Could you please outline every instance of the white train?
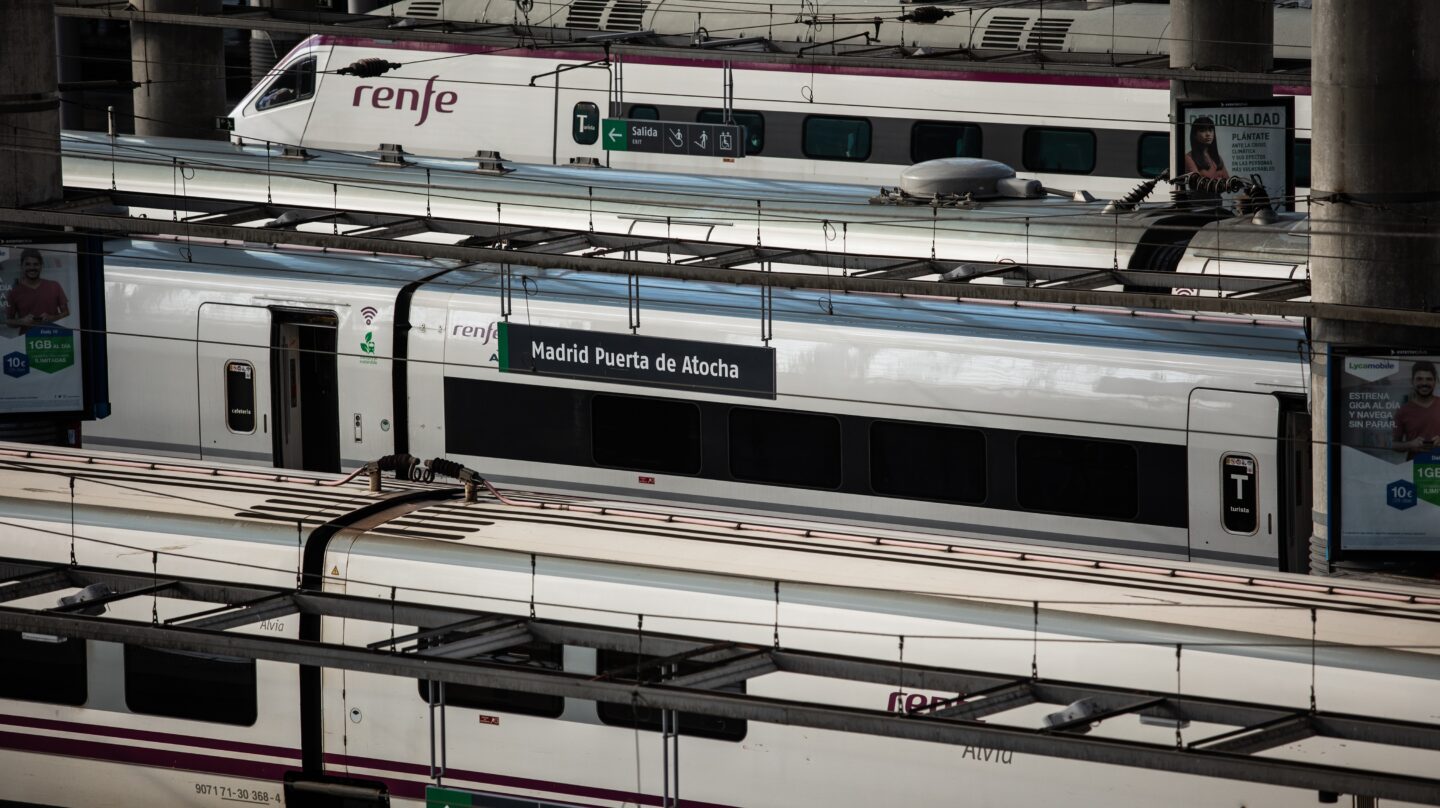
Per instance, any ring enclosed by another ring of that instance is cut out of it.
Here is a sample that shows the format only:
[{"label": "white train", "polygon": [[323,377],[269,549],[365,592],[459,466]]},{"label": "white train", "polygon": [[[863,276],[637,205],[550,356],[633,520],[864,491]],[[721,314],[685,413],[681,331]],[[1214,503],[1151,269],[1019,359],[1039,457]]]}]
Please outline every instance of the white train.
[{"label": "white train", "polygon": [[[339,470],[397,451],[453,457],[507,484],[901,526],[944,534],[1303,570],[1309,529],[1307,375],[1301,330],[1289,324],[1140,312],[966,303],[955,300],[776,290],[768,307],[754,287],[649,278],[632,288],[624,275],[412,262],[385,257],[115,241],[106,258],[111,416],[86,426],[86,446],[316,470]],[[1230,501],[1222,480],[1242,465],[1250,476],[1241,500]]]},{"label": "white train", "polygon": [[[0,448],[0,617],[51,606],[76,588],[11,565],[7,559],[128,571],[147,581],[196,578],[291,591],[302,576],[320,590],[400,605],[411,603],[617,629],[658,651],[666,635],[993,674],[1021,683],[1086,682],[1186,699],[1227,698],[1324,720],[1335,712],[1409,721],[1398,735],[1436,732],[1435,592],[1347,580],[1343,593],[1312,578],[1159,568],[1071,554],[1042,557],[936,545],[921,535],[806,534],[801,523],[742,524],[669,509],[598,510],[595,502],[517,494],[466,504],[419,486],[387,482],[381,495],[319,475],[261,475],[237,467],[164,465],[138,458]],[[122,644],[0,632],[0,801],[46,806],[277,805],[419,806],[437,781],[474,806],[659,806],[665,796],[707,806],[936,804],[962,788],[966,805],[1253,806],[1296,808],[1316,804],[1313,780],[1291,788],[1046,757],[995,747],[955,746],[681,713],[677,754],[665,758],[654,713],[631,706],[455,684],[446,688],[442,736],[423,680],[349,670],[300,671],[292,664]],[[811,705],[894,713],[958,694],[779,671],[749,677],[745,694]],[[1437,751],[1417,740],[1411,748],[1315,738],[1274,747],[1267,759],[1409,776],[1410,794],[1436,796]],[[473,657],[489,663],[627,680],[646,655],[609,649],[604,639],[554,641],[518,634]],[[290,613],[233,628],[231,634],[381,649],[425,626],[347,616],[312,619]],[[1174,747],[1216,737],[1232,728],[1203,722],[1147,722],[1122,713],[1094,726],[1090,738],[1145,743],[1182,757]],[[143,626],[215,610],[162,592],[110,601],[105,617]],[[991,711],[983,725],[1041,738],[1053,704],[1001,701],[1017,709]]]},{"label": "white train", "polygon": [[[596,65],[600,50],[574,43],[574,30],[652,30],[689,35],[698,25],[723,36],[824,41],[874,29],[877,14],[895,15],[897,8],[859,4],[826,10],[804,2],[791,7],[742,4],[698,9],[624,0],[582,0],[539,4],[528,15],[536,25],[561,26],[561,41],[521,39],[455,46],[335,36],[315,36],[297,46],[231,113],[236,141],[300,145],[313,149],[372,150],[387,142],[422,155],[469,156],[486,149],[523,163],[564,164],[578,160],[640,170],[889,184],[903,166],[939,157],[983,157],[1008,164],[1052,188],[1085,187],[1098,196],[1119,196],[1140,180],[1161,175],[1171,164],[1169,81],[1116,73],[1077,75],[1062,70],[1002,72],[980,64],[885,59],[853,65],[695,48],[614,46],[612,61]],[[905,43],[931,49],[1075,51],[1164,54],[1168,5],[1051,3],[959,5],[942,25],[903,25]],[[688,123],[734,122],[744,127],[744,158],[605,149],[614,134],[601,121],[616,118]],[[416,2],[381,10],[415,18],[439,15],[509,24],[521,17],[512,3]],[[1309,187],[1309,87],[1277,85],[1276,93],[1296,98],[1294,158],[1297,190]],[[1308,57],[1309,9],[1276,9],[1282,54]],[[378,76],[344,73],[365,62],[386,66]],[[880,25],[882,42],[901,36],[901,23]]]}]

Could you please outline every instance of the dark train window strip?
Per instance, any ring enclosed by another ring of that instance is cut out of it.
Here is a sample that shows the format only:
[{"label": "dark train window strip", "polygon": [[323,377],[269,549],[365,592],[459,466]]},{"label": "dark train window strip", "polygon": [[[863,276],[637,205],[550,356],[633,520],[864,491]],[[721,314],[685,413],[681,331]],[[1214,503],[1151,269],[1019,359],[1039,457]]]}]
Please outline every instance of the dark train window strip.
[{"label": "dark train window strip", "polygon": [[235,725],[250,726],[256,722],[258,714],[256,660],[217,656],[192,652],[160,650],[128,645],[124,647],[125,698],[128,709],[136,713]]},{"label": "dark train window strip", "polygon": [[[448,683],[444,685],[443,700],[446,706],[520,714],[551,718],[559,717],[564,711],[564,697],[530,693],[499,688]],[[473,658],[484,661],[544,670],[559,671],[563,666],[563,645],[538,641]],[[435,703],[440,703],[439,683],[432,692],[430,680],[417,680],[419,698],[429,703],[433,696]]]},{"label": "dark train window strip", "polygon": [[[742,719],[735,719],[684,712],[678,712],[678,734],[689,736],[736,742],[743,740],[747,731],[747,723]],[[662,730],[661,710],[632,703],[596,702],[597,713],[603,724],[658,732]],[[660,658],[625,652],[599,650],[597,660],[599,671],[618,671],[621,679],[635,679],[638,671],[642,681],[658,681],[658,671],[645,665]],[[696,663],[680,662],[676,673],[681,674],[692,672],[703,666]],[[718,688],[719,691],[745,693],[744,681]]]},{"label": "dark train window strip", "polygon": [[1026,170],[1051,173],[1089,174],[1094,171],[1096,163],[1096,134],[1090,130],[1034,127],[1026,130],[1023,136],[1023,166]]},{"label": "dark train window strip", "polygon": [[[660,473],[687,473],[700,478],[830,490],[862,496],[883,496],[996,509],[1059,513],[1182,528],[1188,524],[1186,451],[1184,445],[1115,441],[1093,441],[1072,437],[735,405],[722,402],[685,402],[673,398],[603,394],[574,388],[446,377],[446,452],[456,454]],[[842,434],[869,445],[851,448],[850,461],[862,471],[845,475]],[[1115,494],[1109,503],[1089,503],[1103,474]],[[623,434],[635,434],[636,446],[623,446]],[[635,432],[649,422],[649,432]]]},{"label": "dark train window strip", "polygon": [[88,699],[86,645],[85,640],[9,631],[0,631],[0,679],[0,698],[76,706],[83,705]]}]

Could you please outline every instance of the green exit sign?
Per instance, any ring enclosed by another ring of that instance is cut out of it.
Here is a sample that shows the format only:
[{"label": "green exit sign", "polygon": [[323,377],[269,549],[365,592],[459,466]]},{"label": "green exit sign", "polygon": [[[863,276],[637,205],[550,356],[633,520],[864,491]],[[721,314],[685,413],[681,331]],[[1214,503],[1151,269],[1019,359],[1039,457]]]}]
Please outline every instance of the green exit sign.
[{"label": "green exit sign", "polygon": [[744,157],[744,132],[741,126],[734,124],[695,123],[641,119],[603,119],[601,129],[601,140],[604,150],[732,158]]},{"label": "green exit sign", "polygon": [[475,795],[470,792],[434,786],[427,786],[425,794],[426,808],[471,808],[474,804],[473,799]]}]

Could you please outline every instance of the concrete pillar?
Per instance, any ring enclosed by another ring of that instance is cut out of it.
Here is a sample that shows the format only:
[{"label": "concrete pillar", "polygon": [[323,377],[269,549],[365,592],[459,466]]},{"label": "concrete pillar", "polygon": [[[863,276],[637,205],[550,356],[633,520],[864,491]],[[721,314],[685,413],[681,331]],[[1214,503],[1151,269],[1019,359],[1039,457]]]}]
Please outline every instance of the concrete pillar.
[{"label": "concrete pillar", "polygon": [[0,206],[15,207],[55,201],[62,197],[59,100],[57,86],[54,13],[53,0],[12,0],[5,5],[4,28],[0,30]]},{"label": "concrete pillar", "polygon": [[[252,85],[261,81],[273,66],[303,40],[303,36],[291,34],[252,30],[250,34],[250,68]],[[315,10],[315,0],[250,0],[251,7],[281,10]]]},{"label": "concrete pillar", "polygon": [[[1204,70],[1218,69],[1242,72],[1261,72],[1270,70],[1273,64],[1274,12],[1271,0],[1171,0],[1171,24],[1167,34],[1171,68]],[[1268,85],[1250,84],[1222,84],[1172,80],[1172,100],[1208,100],[1232,98],[1270,98],[1271,91]]]},{"label": "concrete pillar", "polygon": [[[132,77],[142,85],[134,91],[135,134],[145,136],[225,139],[228,134],[215,128],[215,117],[227,114],[224,77],[223,30],[214,28],[135,22],[131,27]],[[138,11],[219,15],[221,11],[221,0],[130,0]]]},{"label": "concrete pillar", "polygon": [[[1315,0],[1313,16],[1312,115],[1312,294],[1317,302],[1440,311],[1440,245],[1435,223],[1440,220],[1440,161],[1435,160],[1436,132],[1440,130],[1440,54],[1430,41],[1440,22],[1440,4],[1430,0]],[[1312,324],[1316,360],[1312,376],[1315,524],[1312,539],[1312,571],[1326,572],[1326,534],[1328,463],[1331,450],[1324,414],[1330,406],[1326,354],[1331,346],[1378,345],[1415,348],[1440,345],[1440,332],[1319,320]]]}]

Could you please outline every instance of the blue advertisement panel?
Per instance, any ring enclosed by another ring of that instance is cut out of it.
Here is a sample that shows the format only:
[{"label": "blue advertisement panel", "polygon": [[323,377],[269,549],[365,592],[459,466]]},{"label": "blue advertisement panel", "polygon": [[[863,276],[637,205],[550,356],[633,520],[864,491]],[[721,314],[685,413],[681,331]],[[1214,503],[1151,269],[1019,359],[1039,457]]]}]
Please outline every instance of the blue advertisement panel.
[{"label": "blue advertisement panel", "polygon": [[92,418],[104,413],[104,323],[100,249],[95,240],[58,234],[50,236],[7,238],[0,234],[0,297],[5,311],[0,333],[0,417],[69,415],[78,418]]},{"label": "blue advertisement panel", "polygon": [[1339,542],[1341,551],[1440,551],[1440,405],[1435,388],[1440,350],[1425,353],[1366,351],[1336,356],[1332,387],[1333,434],[1338,441]]}]

